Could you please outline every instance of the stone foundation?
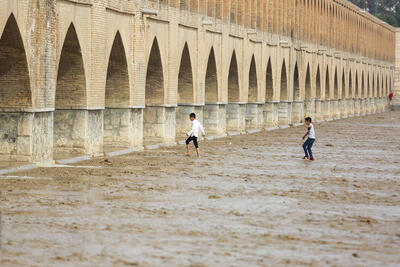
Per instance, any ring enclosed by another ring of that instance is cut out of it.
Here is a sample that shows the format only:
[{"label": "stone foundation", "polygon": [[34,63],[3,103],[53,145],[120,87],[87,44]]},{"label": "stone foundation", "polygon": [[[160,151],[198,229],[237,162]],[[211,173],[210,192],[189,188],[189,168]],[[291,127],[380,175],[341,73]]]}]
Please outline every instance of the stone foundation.
[{"label": "stone foundation", "polygon": [[225,135],[226,133],[226,106],[221,104],[211,104],[211,103],[205,105],[203,111],[203,125],[205,129],[207,135]]},{"label": "stone foundation", "polygon": [[259,129],[263,128],[263,106],[262,104],[254,103],[250,103],[246,105],[246,130]]},{"label": "stone foundation", "polygon": [[176,118],[176,114],[175,107],[149,106],[144,109],[143,114],[143,136],[144,142],[153,140],[158,141],[164,143],[175,143]]},{"label": "stone foundation", "polygon": [[303,117],[311,117],[315,119],[315,100],[309,100],[311,99],[304,101],[304,112]]},{"label": "stone foundation", "polygon": [[246,111],[246,105],[244,104],[232,103],[228,103],[226,110],[226,123],[227,131],[228,133],[233,132],[237,132],[244,133],[245,131],[246,125],[245,121]]},{"label": "stone foundation", "polygon": [[319,121],[323,119],[322,112],[322,101],[320,99],[316,99],[315,101],[314,118],[315,121]]},{"label": "stone foundation", "polygon": [[139,109],[123,108],[119,109],[109,108],[104,109],[104,146],[119,147],[138,148],[143,146],[142,142],[143,138],[143,109]]},{"label": "stone foundation", "polygon": [[55,110],[54,115],[54,147],[58,152],[67,154],[74,153],[94,155],[101,154],[103,151],[103,110]]},{"label": "stone foundation", "polygon": [[291,120],[291,113],[292,103],[288,101],[283,101],[278,103],[278,125],[281,126],[286,126],[290,124]]},{"label": "stone foundation", "polygon": [[290,124],[295,124],[300,123],[303,121],[304,107],[305,103],[303,101],[297,100],[295,101],[293,101],[292,106],[291,113],[291,117]]},{"label": "stone foundation", "polygon": [[277,127],[278,125],[278,103],[280,102],[274,102],[270,101],[265,103],[263,109],[263,113],[264,127],[266,128]]}]

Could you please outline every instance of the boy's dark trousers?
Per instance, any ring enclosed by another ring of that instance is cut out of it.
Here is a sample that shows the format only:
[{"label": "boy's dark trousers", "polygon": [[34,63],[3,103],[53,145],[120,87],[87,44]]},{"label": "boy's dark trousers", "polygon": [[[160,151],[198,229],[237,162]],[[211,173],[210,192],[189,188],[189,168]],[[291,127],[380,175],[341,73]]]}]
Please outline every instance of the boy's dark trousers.
[{"label": "boy's dark trousers", "polygon": [[312,150],[311,151],[314,141],[316,140],[314,139],[308,138],[303,145],[303,147],[305,154],[306,157],[310,156],[310,159],[313,159]]}]

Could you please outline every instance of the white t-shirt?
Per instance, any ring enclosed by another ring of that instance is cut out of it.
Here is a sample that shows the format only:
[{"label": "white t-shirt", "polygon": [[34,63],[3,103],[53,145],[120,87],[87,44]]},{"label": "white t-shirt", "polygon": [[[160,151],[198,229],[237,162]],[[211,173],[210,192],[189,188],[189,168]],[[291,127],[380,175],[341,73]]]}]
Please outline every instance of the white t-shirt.
[{"label": "white t-shirt", "polygon": [[308,126],[310,126],[309,131],[309,138],[311,139],[315,139],[315,132],[313,124],[312,123]]},{"label": "white t-shirt", "polygon": [[196,119],[192,121],[192,128],[190,132],[189,131],[187,135],[191,137],[191,136],[198,137],[199,135],[199,130],[201,131],[204,136],[205,134],[205,132],[202,126],[198,120]]}]

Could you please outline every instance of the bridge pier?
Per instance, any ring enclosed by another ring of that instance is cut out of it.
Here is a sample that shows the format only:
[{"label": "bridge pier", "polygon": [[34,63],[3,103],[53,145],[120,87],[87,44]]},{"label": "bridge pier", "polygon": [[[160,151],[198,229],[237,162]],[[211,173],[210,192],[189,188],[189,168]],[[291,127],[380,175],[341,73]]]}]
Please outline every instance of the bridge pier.
[{"label": "bridge pier", "polygon": [[305,112],[304,108],[305,104],[305,102],[301,100],[295,100],[292,102],[291,113],[291,117],[290,124],[294,124],[294,125],[302,122],[303,120],[303,116]]},{"label": "bridge pier", "polygon": [[119,148],[123,147],[128,148],[133,148],[139,150],[143,149],[143,109],[139,108],[106,108],[104,111],[104,147]]},{"label": "bridge pier", "polygon": [[338,100],[338,112],[339,118],[346,118],[348,117],[348,113],[346,112],[348,112],[347,101],[343,99],[339,99],[341,100]]},{"label": "bridge pier", "polygon": [[278,108],[279,102],[272,101],[268,101],[264,104],[263,109],[263,115],[264,125],[266,128],[277,127],[278,125]]},{"label": "bridge pier", "polygon": [[314,120],[317,121],[323,120],[322,111],[322,100],[320,99],[315,99],[315,105]]},{"label": "bridge pier", "polygon": [[278,124],[280,127],[284,126],[284,127],[288,126],[291,122],[291,117],[292,111],[291,113],[292,107],[292,102],[288,101],[280,101],[278,105]]},{"label": "bridge pier", "polygon": [[228,134],[245,133],[246,127],[246,123],[245,119],[246,115],[246,105],[241,103],[228,103],[227,107],[226,108],[226,122],[227,132]]},{"label": "bridge pier", "polygon": [[329,100],[323,100],[322,103],[322,107],[323,113],[322,111],[323,115],[322,113],[323,117],[323,120],[327,121],[332,119],[331,106],[331,101]]},{"label": "bridge pier", "polygon": [[257,103],[248,103],[246,106],[246,130],[262,129],[264,120],[263,117],[263,111],[264,109],[263,104]]},{"label": "bridge pier", "polygon": [[176,128],[176,112],[175,107],[158,106],[154,105],[152,106],[146,106],[143,112],[143,139],[144,145],[149,145],[163,143],[170,145],[175,144]]},{"label": "bridge pier", "polygon": [[311,100],[305,100],[304,103],[304,112],[303,117],[311,117],[315,119],[315,113],[316,115],[315,108],[316,104],[314,99],[309,99]]},{"label": "bridge pier", "polygon": [[73,109],[56,109],[54,112],[54,144],[55,152],[62,154],[81,154],[98,155],[103,153],[103,125],[104,121],[103,116],[103,110]]},{"label": "bridge pier", "polygon": [[217,103],[206,103],[203,110],[203,125],[207,132],[205,133],[208,135],[225,136],[227,131],[226,130],[226,105]]}]

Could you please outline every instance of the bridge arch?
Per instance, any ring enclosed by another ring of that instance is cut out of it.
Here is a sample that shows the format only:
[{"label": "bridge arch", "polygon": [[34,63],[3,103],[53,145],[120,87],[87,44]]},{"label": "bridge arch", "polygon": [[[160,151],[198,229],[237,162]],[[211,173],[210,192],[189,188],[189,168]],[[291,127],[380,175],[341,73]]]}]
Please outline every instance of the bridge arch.
[{"label": "bridge arch", "polygon": [[24,45],[17,22],[13,14],[11,14],[8,19],[5,26],[0,39],[0,110],[26,110],[32,108],[32,97],[28,64]]},{"label": "bridge arch", "polygon": [[165,101],[164,96],[165,98],[164,85],[164,74],[161,54],[158,42],[156,37],[155,37],[152,45],[148,59],[146,76],[145,95],[145,102],[146,106],[157,105],[164,105]]},{"label": "bridge arch", "polygon": [[214,49],[214,47],[211,47],[208,58],[207,63],[207,67],[205,77],[205,100],[206,104],[209,103],[217,103],[219,100],[218,80],[218,76],[216,60]]},{"label": "bridge arch", "polygon": [[337,68],[335,68],[334,79],[333,95],[333,99],[337,100],[339,97],[339,88],[338,84],[339,82],[338,77]]},{"label": "bridge arch", "polygon": [[240,100],[240,96],[239,75],[238,66],[235,49],[232,54],[230,64],[228,78],[228,102],[231,103],[239,102]]},{"label": "bridge arch", "polygon": [[293,99],[296,100],[300,100],[301,98],[300,80],[299,71],[297,63],[295,63],[295,65],[293,75]]},{"label": "bridge arch", "polygon": [[305,87],[304,85],[305,91],[304,97],[306,100],[310,100],[312,97],[312,92],[311,79],[311,75],[310,66],[308,63],[307,65],[305,77]]},{"label": "bridge arch", "polygon": [[129,107],[130,93],[130,87],[128,67],[125,50],[125,47],[119,31],[117,31],[115,35],[109,57],[107,69],[106,83],[105,94],[105,108],[125,108]]},{"label": "bridge arch", "polygon": [[321,83],[322,82],[320,70],[320,66],[318,65],[317,64],[316,78],[315,76],[316,90],[316,99],[321,99],[321,92],[322,88]]},{"label": "bridge arch", "polygon": [[281,66],[281,70],[280,85],[280,100],[287,101],[288,99],[288,88],[287,73],[287,69],[286,62],[284,59],[283,62]]},{"label": "bridge arch", "polygon": [[326,69],[325,80],[325,98],[323,99],[327,100],[331,99],[330,90],[330,79],[329,72],[329,68],[327,65]]},{"label": "bridge arch", "polygon": [[274,88],[273,77],[273,73],[271,61],[271,57],[269,57],[268,60],[266,72],[266,91],[265,100],[268,101],[272,101],[274,97]]},{"label": "bridge arch", "polygon": [[181,55],[181,59],[179,68],[178,81],[178,104],[194,104],[194,91],[193,74],[192,63],[189,51],[188,43],[185,43]]},{"label": "bridge arch", "polygon": [[248,98],[248,102],[250,103],[254,103],[258,101],[258,85],[257,72],[255,59],[253,54],[251,61],[250,67],[249,69],[249,73]]},{"label": "bridge arch", "polygon": [[346,77],[344,68],[343,67],[342,73],[342,77],[341,94],[340,99],[344,100],[345,98],[346,100]]}]

